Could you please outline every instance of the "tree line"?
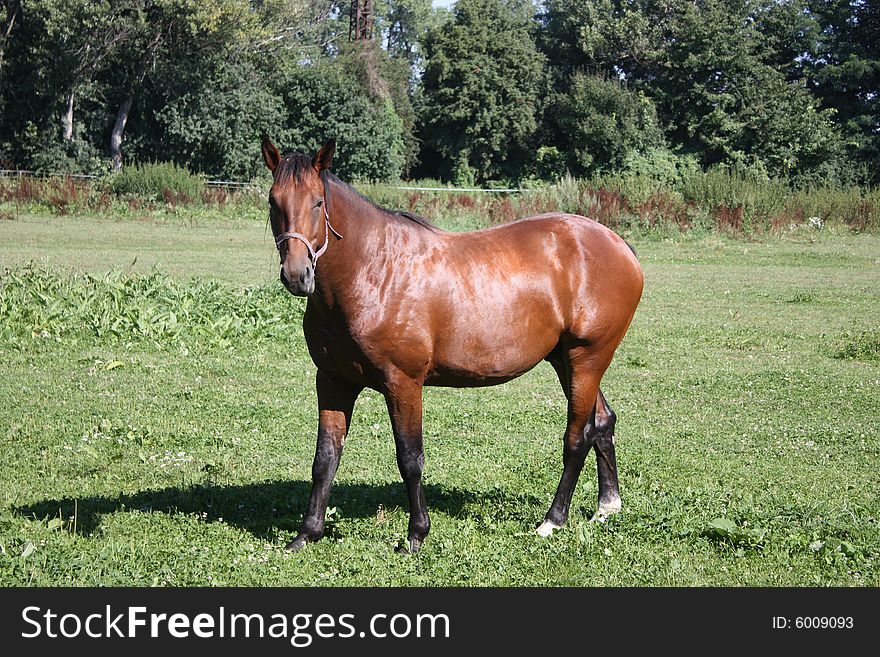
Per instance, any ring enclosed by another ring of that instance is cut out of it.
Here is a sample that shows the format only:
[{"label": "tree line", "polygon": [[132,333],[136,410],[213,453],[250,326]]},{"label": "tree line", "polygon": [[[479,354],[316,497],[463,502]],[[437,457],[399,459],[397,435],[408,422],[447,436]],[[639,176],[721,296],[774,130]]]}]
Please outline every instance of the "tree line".
[{"label": "tree line", "polygon": [[435,178],[460,184],[552,180],[569,172],[577,177],[626,172],[671,180],[702,167],[730,167],[762,179],[785,179],[798,186],[876,184],[880,160],[880,4],[874,0],[511,0],[458,0],[452,11],[432,9],[430,0],[375,0],[374,39],[349,43],[349,1],[337,0],[0,0],[0,167],[93,173],[115,170],[133,162],[170,161],[210,176],[247,180],[260,174],[258,139],[264,132],[289,150],[313,151],[331,135],[339,140],[335,169],[349,179]]}]

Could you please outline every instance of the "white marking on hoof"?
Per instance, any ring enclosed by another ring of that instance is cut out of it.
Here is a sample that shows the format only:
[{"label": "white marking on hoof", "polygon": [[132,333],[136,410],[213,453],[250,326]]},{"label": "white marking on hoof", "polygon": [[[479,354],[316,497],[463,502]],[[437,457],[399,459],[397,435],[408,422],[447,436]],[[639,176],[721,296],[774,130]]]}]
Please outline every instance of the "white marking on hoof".
[{"label": "white marking on hoof", "polygon": [[536,530],[537,535],[544,537],[548,537],[552,534],[554,530],[560,529],[560,526],[546,519]]},{"label": "white marking on hoof", "polygon": [[600,502],[599,506],[593,517],[591,518],[590,522],[597,522],[604,523],[609,515],[613,515],[620,512],[622,506],[619,498],[616,498],[603,503]]}]

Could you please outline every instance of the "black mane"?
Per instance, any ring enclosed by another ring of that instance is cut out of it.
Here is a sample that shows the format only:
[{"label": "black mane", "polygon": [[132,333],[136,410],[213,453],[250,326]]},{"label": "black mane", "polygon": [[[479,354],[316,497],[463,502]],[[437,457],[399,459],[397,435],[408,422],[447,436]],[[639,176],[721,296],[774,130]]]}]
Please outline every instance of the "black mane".
[{"label": "black mane", "polygon": [[[320,174],[325,186],[326,201],[329,208],[331,203],[329,182],[343,186],[376,209],[387,216],[396,217],[402,217],[418,225],[430,230],[438,230],[427,218],[411,212],[391,210],[380,206],[331,172],[325,169]],[[313,169],[312,160],[310,156],[300,153],[293,153],[282,157],[275,171],[275,181],[285,183],[293,180],[300,182],[304,173]]]},{"label": "black mane", "polygon": [[292,180],[296,182],[301,182],[303,173],[312,169],[312,158],[302,153],[292,153],[282,157],[274,172],[275,180],[280,183],[286,183]]}]

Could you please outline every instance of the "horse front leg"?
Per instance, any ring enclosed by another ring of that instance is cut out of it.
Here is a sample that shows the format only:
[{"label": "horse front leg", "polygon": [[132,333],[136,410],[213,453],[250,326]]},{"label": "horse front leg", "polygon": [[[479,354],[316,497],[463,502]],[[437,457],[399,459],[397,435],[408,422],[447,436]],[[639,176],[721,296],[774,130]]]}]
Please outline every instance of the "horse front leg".
[{"label": "horse front leg", "polygon": [[422,384],[409,380],[396,381],[389,385],[385,395],[394,435],[398,468],[406,486],[410,509],[408,532],[408,551],[405,547],[401,551],[415,553],[420,549],[430,529],[430,521],[421,480],[424,464],[424,457],[422,427]]},{"label": "horse front leg", "polygon": [[319,371],[316,378],[316,385],[319,409],[319,422],[316,448],[312,471],[312,488],[307,510],[295,539],[286,547],[290,550],[299,550],[308,543],[317,541],[323,536],[325,517],[330,491],[340,460],[344,444],[349,428],[355,401],[362,388]]}]

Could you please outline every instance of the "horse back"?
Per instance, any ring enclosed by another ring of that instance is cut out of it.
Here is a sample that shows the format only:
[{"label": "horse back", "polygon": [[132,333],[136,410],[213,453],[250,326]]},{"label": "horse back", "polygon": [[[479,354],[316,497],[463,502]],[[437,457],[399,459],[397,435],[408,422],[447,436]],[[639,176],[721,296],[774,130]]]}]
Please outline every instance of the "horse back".
[{"label": "horse back", "polygon": [[625,241],[604,225],[577,215],[555,213],[542,215],[473,233],[447,234],[437,267],[428,277],[432,284],[423,289],[423,303],[432,310],[429,316],[431,369],[445,373],[437,380],[455,379],[461,385],[508,381],[539,363],[560,341],[593,345],[600,360],[608,360],[630,324],[642,293],[643,275],[638,261]]}]

